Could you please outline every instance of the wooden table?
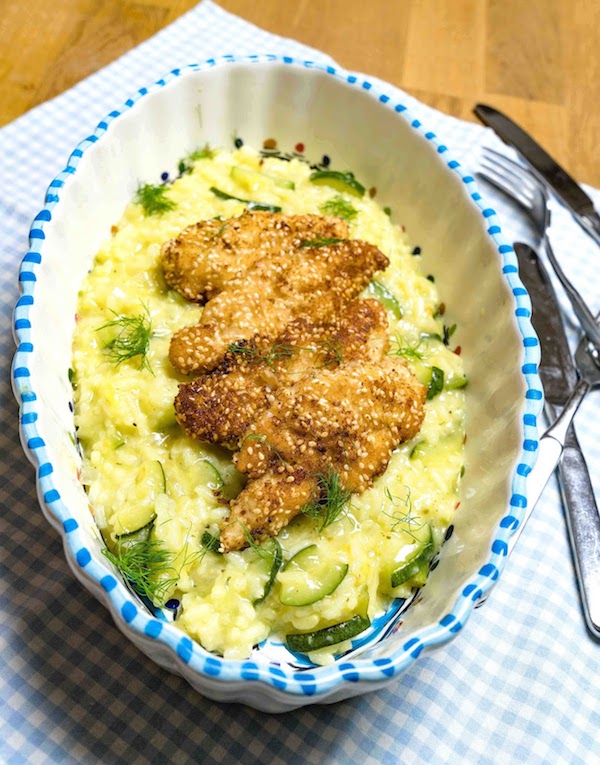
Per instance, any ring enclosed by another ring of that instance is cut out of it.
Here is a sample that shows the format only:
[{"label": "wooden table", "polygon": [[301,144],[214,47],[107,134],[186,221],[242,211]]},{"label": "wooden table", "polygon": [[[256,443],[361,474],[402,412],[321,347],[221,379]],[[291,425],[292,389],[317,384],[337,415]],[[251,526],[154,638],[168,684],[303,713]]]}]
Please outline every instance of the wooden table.
[{"label": "wooden table", "polygon": [[[343,66],[376,75],[400,87],[439,110],[470,120],[472,107],[479,100],[504,109],[532,133],[576,178],[600,187],[600,0],[217,0],[222,7],[266,29],[326,51]],[[31,108],[65,90],[158,31],[197,3],[193,0],[0,0],[0,124],[5,124]]]}]

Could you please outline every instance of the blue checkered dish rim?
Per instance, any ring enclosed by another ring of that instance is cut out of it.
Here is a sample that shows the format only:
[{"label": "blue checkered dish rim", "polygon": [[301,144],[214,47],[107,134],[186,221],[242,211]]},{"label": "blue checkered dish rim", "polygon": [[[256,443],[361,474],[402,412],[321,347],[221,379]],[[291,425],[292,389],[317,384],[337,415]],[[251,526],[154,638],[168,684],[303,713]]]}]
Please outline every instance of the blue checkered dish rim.
[{"label": "blue checkered dish rim", "polygon": [[[121,619],[140,641],[161,643],[171,651],[169,664],[189,665],[180,673],[198,672],[207,679],[230,681],[255,680],[285,693],[312,696],[328,695],[347,682],[367,681],[379,683],[402,672],[414,662],[424,650],[447,642],[461,630],[474,607],[496,582],[506,562],[510,539],[523,520],[527,506],[526,478],[535,463],[539,443],[537,421],[543,402],[542,386],[538,374],[539,342],[530,322],[531,301],[519,278],[516,256],[512,247],[504,238],[493,209],[485,205],[472,176],[464,173],[459,162],[450,158],[448,148],[396,99],[381,92],[364,76],[329,66],[269,54],[244,56],[229,55],[174,70],[150,87],[141,89],[118,110],[112,111],[72,153],[66,168],[49,185],[44,207],[34,220],[29,233],[29,250],[22,262],[19,274],[21,296],[15,308],[14,325],[18,348],[14,358],[12,375],[16,397],[20,405],[20,422],[22,441],[37,469],[38,496],[42,499],[46,516],[62,533],[69,563],[109,607],[116,619]],[[343,660],[306,672],[262,662],[226,660],[211,654],[171,625],[150,615],[109,568],[107,562],[95,559],[86,545],[86,535],[72,516],[53,483],[53,470],[44,442],[36,428],[38,400],[30,384],[29,359],[34,350],[31,340],[30,310],[35,301],[36,271],[43,258],[44,228],[60,198],[65,181],[75,172],[84,153],[103,136],[111,122],[129,110],[138,100],[163,87],[175,78],[233,63],[249,64],[268,61],[322,71],[363,91],[406,119],[412,127],[430,141],[449,168],[460,177],[472,199],[480,209],[501,259],[503,273],[515,299],[514,314],[523,339],[524,359],[522,370],[527,387],[522,418],[524,436],[519,460],[513,476],[509,508],[499,523],[486,562],[464,586],[452,608],[438,623],[429,625],[384,658]]]}]

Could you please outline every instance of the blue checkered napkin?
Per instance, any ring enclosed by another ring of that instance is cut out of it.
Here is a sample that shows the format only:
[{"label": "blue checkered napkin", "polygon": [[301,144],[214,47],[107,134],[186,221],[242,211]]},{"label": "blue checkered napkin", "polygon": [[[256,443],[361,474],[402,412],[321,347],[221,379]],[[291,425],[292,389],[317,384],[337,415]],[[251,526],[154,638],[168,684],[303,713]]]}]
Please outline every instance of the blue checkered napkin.
[{"label": "blue checkered napkin", "polygon": [[[0,504],[1,579],[0,602],[0,763],[103,763],[261,763],[279,765],[294,763],[491,763],[600,763],[600,647],[587,636],[581,612],[557,486],[551,484],[521,537],[497,589],[452,643],[425,657],[387,689],[329,707],[316,707],[271,717],[244,707],[219,705],[201,698],[183,680],[158,668],[121,636],[106,612],[68,573],[60,542],[37,508],[32,469],[21,452],[8,372],[13,349],[10,333],[12,307],[17,298],[16,273],[26,247],[29,222],[41,206],[47,182],[61,170],[70,151],[116,105],[172,68],[225,53],[271,52],[326,62],[330,59],[293,41],[276,38],[205,1],[167,29],[73,89],[0,130],[0,322],[0,353],[6,372],[0,393]],[[553,230],[554,246],[569,275],[597,310],[597,250],[562,208],[556,205]],[[440,114],[382,83],[375,85],[410,106],[426,127],[444,139],[454,157],[473,157],[473,148],[486,143],[504,150],[489,131]],[[600,452],[595,435],[600,403],[592,393],[578,418],[578,430],[595,480],[600,476]],[[528,238],[526,222],[503,199],[487,190],[508,238]]]}]

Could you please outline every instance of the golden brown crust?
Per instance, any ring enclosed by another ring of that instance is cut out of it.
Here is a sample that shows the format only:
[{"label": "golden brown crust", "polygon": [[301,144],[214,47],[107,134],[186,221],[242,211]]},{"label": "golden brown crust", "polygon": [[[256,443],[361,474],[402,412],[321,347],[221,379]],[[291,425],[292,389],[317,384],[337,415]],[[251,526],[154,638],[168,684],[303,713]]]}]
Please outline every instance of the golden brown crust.
[{"label": "golden brown crust", "polygon": [[376,301],[355,299],[377,271],[384,269],[390,262],[376,247],[364,241],[344,239],[348,232],[344,221],[318,216],[288,216],[266,213],[246,213],[237,220],[200,222],[163,247],[162,258],[166,281],[189,299],[206,303],[198,325],[179,330],[172,338],[169,355],[173,367],[185,374],[198,373],[202,376],[181,386],[175,402],[177,420],[192,437],[240,450],[234,457],[237,467],[250,478],[245,488],[230,506],[230,517],[221,525],[221,544],[225,553],[248,545],[247,534],[258,540],[275,535],[310,502],[318,499],[324,475],[336,475],[342,490],[361,494],[385,471],[394,448],[417,433],[424,417],[425,391],[402,360],[388,358],[389,340],[386,310]]},{"label": "golden brown crust", "polygon": [[383,358],[389,347],[388,325],[385,309],[376,300],[352,300],[340,313],[323,323],[315,323],[307,316],[293,321],[273,343],[263,337],[235,345],[233,350],[227,351],[221,363],[212,371],[180,386],[175,405],[176,418],[189,435],[203,441],[218,443],[231,449],[239,448],[242,439],[250,426],[274,399],[274,393],[279,387],[297,382],[315,369],[324,368],[331,369],[340,364],[359,359],[375,361]]},{"label": "golden brown crust", "polygon": [[166,283],[188,300],[203,304],[218,294],[229,281],[240,278],[255,261],[271,253],[291,255],[300,245],[302,241],[321,238],[345,238],[349,234],[345,221],[335,217],[315,215],[287,215],[257,211],[252,213],[247,211],[239,217],[223,221],[216,219],[200,221],[186,228],[175,238],[166,242],[161,249],[161,259]]},{"label": "golden brown crust", "polygon": [[358,240],[343,240],[337,243],[299,249],[291,257],[287,254],[272,253],[254,262],[241,277],[226,284],[222,292],[206,304],[198,325],[181,329],[172,338],[169,357],[174,367],[183,374],[202,373],[214,369],[224,356],[230,344],[260,336],[273,340],[296,318],[308,316],[316,323],[326,321],[364,289],[374,274],[388,265],[389,261],[374,245]]},{"label": "golden brown crust", "polygon": [[318,370],[294,385],[279,389],[272,404],[252,426],[235,459],[238,468],[251,479],[238,498],[231,503],[230,518],[223,524],[221,540],[225,552],[246,545],[235,529],[242,522],[250,534],[259,540],[286,525],[306,504],[306,491],[313,492],[319,476],[331,470],[338,474],[342,488],[353,493],[362,493],[385,471],[394,448],[415,435],[423,422],[426,391],[409,370],[404,361],[387,357],[381,362],[353,361],[332,370]]},{"label": "golden brown crust", "polygon": [[248,545],[246,534],[259,541],[278,534],[298,513],[300,508],[308,504],[314,496],[317,486],[317,478],[309,475],[299,466],[291,467],[283,474],[267,473],[256,480],[250,481],[237,499],[232,501],[230,518],[222,524],[220,532],[221,550],[225,552],[242,549]]}]

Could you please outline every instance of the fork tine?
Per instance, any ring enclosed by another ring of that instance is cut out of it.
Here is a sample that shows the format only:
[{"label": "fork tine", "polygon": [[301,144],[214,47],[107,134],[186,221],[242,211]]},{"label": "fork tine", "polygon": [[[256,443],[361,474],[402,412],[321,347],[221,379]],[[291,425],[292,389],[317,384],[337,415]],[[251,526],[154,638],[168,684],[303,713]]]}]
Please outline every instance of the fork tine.
[{"label": "fork tine", "polygon": [[483,156],[496,166],[500,166],[508,172],[509,171],[518,178],[518,181],[526,187],[532,195],[538,192],[539,185],[538,181],[528,169],[522,165],[497,151],[485,146],[483,148]]},{"label": "fork tine", "polygon": [[527,211],[531,211],[531,200],[527,195],[523,193],[519,185],[512,182],[504,175],[497,172],[495,166],[481,162],[480,169],[476,173],[491,183],[498,188],[508,196],[513,199]]},{"label": "fork tine", "polygon": [[511,167],[506,166],[499,162],[495,161],[491,161],[489,157],[483,156],[479,165],[485,170],[493,172],[499,177],[503,178],[511,193],[527,200],[527,206],[533,207],[535,203],[535,198],[538,193],[536,185],[532,186],[527,184],[519,173],[513,171]]}]

